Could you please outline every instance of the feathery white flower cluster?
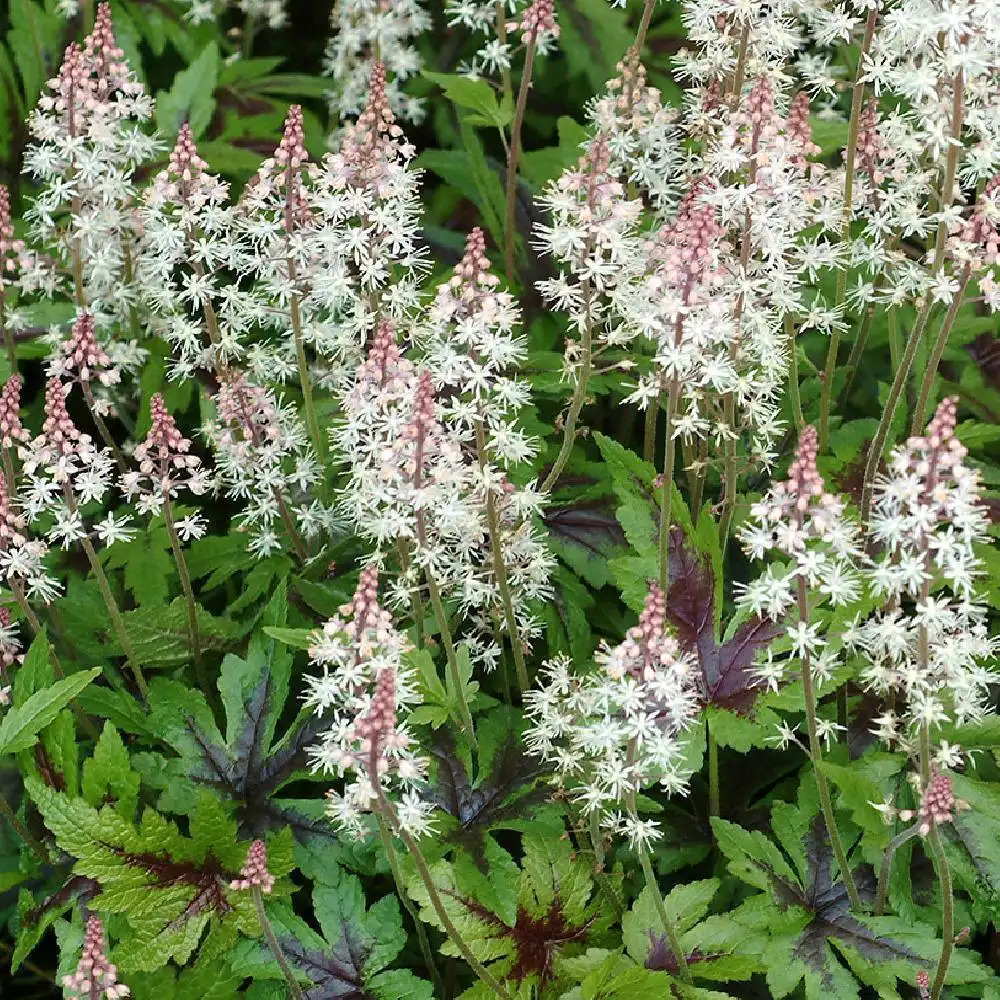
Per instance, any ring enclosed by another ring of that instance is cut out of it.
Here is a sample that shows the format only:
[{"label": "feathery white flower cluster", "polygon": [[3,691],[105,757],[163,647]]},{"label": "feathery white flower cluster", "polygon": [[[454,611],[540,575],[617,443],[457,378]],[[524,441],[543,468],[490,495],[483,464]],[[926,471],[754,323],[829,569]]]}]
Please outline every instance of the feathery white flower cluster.
[{"label": "feathery white flower cluster", "polygon": [[415,674],[404,659],[410,643],[394,626],[390,614],[378,605],[378,572],[374,564],[363,569],[354,598],[324,625],[310,649],[310,660],[324,671],[321,676],[309,676],[307,702],[329,726],[310,752],[314,768],[347,777],[342,793],[329,792],[329,815],[345,832],[359,837],[369,832],[364,818],[376,807],[380,795],[391,796],[401,826],[416,837],[428,832],[433,806],[421,799],[417,791],[424,778],[426,761],[415,753],[415,744],[406,725],[406,716],[418,700]]},{"label": "feathery white flower cluster", "polygon": [[250,351],[251,374],[261,381],[289,375],[296,369],[296,337],[314,350],[324,364],[316,373],[317,382],[340,390],[360,359],[361,349],[381,315],[402,319],[418,306],[418,279],[426,267],[417,240],[421,210],[417,190],[418,174],[408,166],[414,152],[396,123],[386,97],[385,69],[376,62],[372,72],[368,104],[356,123],[345,128],[340,149],[327,154],[319,163],[310,163],[303,141],[301,108],[290,108],[280,146],[245,190],[235,219],[240,237],[240,272],[254,280],[255,315],[261,325],[279,336]]},{"label": "feathery white flower cluster", "polygon": [[[92,504],[104,509],[117,478],[115,463],[107,448],[97,448],[90,436],[78,429],[67,409],[67,400],[71,387],[53,377],[46,385],[44,419],[41,432],[17,450],[22,462],[23,484],[18,492],[21,506],[30,523],[43,522],[48,539],[68,549],[87,535],[90,530],[82,508]],[[109,512],[104,520],[93,525],[97,536],[108,544],[131,536],[131,514]]]},{"label": "feathery white flower cluster", "polygon": [[635,332],[623,327],[614,308],[616,294],[640,268],[638,226],[643,206],[639,199],[629,197],[617,173],[613,173],[609,138],[599,133],[589,142],[577,166],[566,171],[549,186],[539,201],[550,217],[550,222],[535,227],[536,243],[541,253],[549,254],[560,273],[537,284],[540,292],[552,308],[568,313],[572,327],[581,335],[581,341],[567,340],[565,364],[568,374],[577,376],[582,353],[597,355],[609,347],[622,347],[635,337]]},{"label": "feathery white flower cluster", "polygon": [[28,119],[31,141],[25,153],[25,171],[42,185],[26,214],[32,241],[55,258],[56,266],[28,268],[21,277],[24,290],[52,296],[71,279],[92,308],[107,310],[117,317],[126,317],[134,300],[129,268],[135,249],[135,169],[155,155],[159,143],[143,130],[152,115],[153,102],[125,62],[123,52],[115,42],[109,4],[99,4],[93,30],[82,46],[74,42],[68,46],[58,76],[48,82],[49,92],[43,95]]},{"label": "feathery white flower cluster", "polygon": [[[345,422],[332,439],[350,470],[341,509],[361,534],[374,540],[379,552],[402,540],[414,557],[397,585],[397,596],[404,601],[429,573],[447,598],[458,600],[472,632],[468,639],[474,658],[492,667],[500,655],[493,626],[504,605],[491,544],[490,506],[494,507],[497,542],[521,641],[528,642],[539,633],[530,605],[548,595],[552,560],[534,526],[542,500],[534,487],[515,488],[504,471],[531,456],[535,445],[516,425],[517,411],[526,401],[520,384],[506,373],[523,355],[523,345],[513,332],[519,314],[509,295],[498,290],[489,270],[481,231],[471,233],[467,248],[452,280],[441,287],[418,334],[427,367],[419,371],[400,351],[390,324],[384,321],[350,391],[344,397]],[[437,402],[436,379],[445,402]]]},{"label": "feathery white flower cluster", "polygon": [[473,79],[495,76],[509,71],[519,47],[512,40],[519,32],[523,44],[534,43],[538,54],[546,55],[553,51],[560,31],[555,20],[552,0],[531,0],[530,4],[519,0],[446,0],[445,11],[449,25],[462,27],[474,35],[483,36],[477,40],[478,47],[473,56],[460,64],[459,71]]},{"label": "feathery white flower cluster", "polygon": [[418,74],[424,66],[420,55],[413,41],[431,27],[431,18],[419,0],[337,0],[331,14],[332,36],[328,42],[324,56],[323,73],[331,79],[329,105],[332,117],[338,124],[346,117],[360,114],[364,109],[372,71],[376,57],[384,66],[387,74],[386,95],[389,104],[403,120],[420,123],[425,115],[424,100],[406,94],[401,85]]},{"label": "feathery white flower cluster", "polygon": [[214,20],[226,8],[236,8],[248,17],[265,24],[274,31],[287,25],[287,17],[286,0],[178,0],[186,8],[185,16],[193,24]]},{"label": "feathery white flower cluster", "polygon": [[[776,484],[766,496],[751,508],[751,517],[739,536],[749,556],[757,560],[776,555],[760,576],[742,588],[740,603],[751,611],[776,621],[792,618],[786,629],[792,647],[788,659],[769,658],[759,671],[762,680],[775,689],[786,679],[789,669],[807,661],[812,675],[820,683],[828,679],[836,660],[820,621],[811,620],[812,613],[824,606],[836,608],[848,605],[860,598],[862,580],[857,567],[863,558],[858,527],[847,515],[842,499],[827,492],[816,467],[817,437],[815,429],[807,426],[801,433],[797,451],[786,480]],[[821,728],[821,735],[828,738],[833,731]]]},{"label": "feathery white flower cluster", "polygon": [[555,767],[558,782],[589,813],[596,812],[604,826],[628,837],[634,846],[642,846],[658,836],[656,822],[638,819],[633,799],[642,789],[658,785],[673,794],[685,790],[687,782],[684,732],[692,725],[699,709],[694,664],[666,631],[666,602],[662,591],[653,584],[637,625],[630,629],[622,643],[612,649],[604,645],[595,658],[599,669],[587,674],[576,673],[570,660],[561,656],[547,663],[542,687],[525,693],[526,712],[531,722],[525,737],[528,749]]},{"label": "feathery white flower cluster", "polygon": [[[0,607],[0,708],[10,705],[12,693],[12,685],[6,682],[10,679],[11,668],[23,661],[18,626],[12,622],[8,607]],[[8,516],[0,511],[0,519],[6,522]],[[5,493],[6,487],[5,481],[2,488]]]},{"label": "feathery white flower cluster", "polygon": [[975,600],[974,583],[984,568],[975,546],[987,541],[987,516],[981,501],[982,489],[977,472],[965,464],[966,450],[955,435],[956,401],[950,397],[941,403],[923,436],[912,437],[892,453],[887,474],[877,480],[871,522],[872,537],[882,549],[871,570],[871,588],[885,603],[884,608],[845,634],[845,644],[863,653],[868,662],[861,675],[862,684],[879,695],[894,695],[901,712],[888,711],[878,720],[877,731],[884,740],[898,740],[908,726],[980,719],[989,709],[989,688],[1000,676],[990,664],[997,652],[997,641],[989,635],[985,608]]},{"label": "feathery white flower cluster", "polygon": [[228,203],[228,184],[207,170],[207,163],[199,156],[188,123],[183,124],[166,167],[158,173],[144,193],[140,213],[142,233],[136,282],[153,331],[161,334],[173,350],[171,377],[185,378],[239,356],[245,348],[243,342],[250,325],[256,318],[238,284],[225,281],[236,256],[231,207]]},{"label": "feathery white flower cluster", "polygon": [[299,530],[307,537],[312,538],[329,522],[325,509],[309,495],[319,481],[320,470],[301,421],[295,411],[281,403],[270,389],[249,382],[238,370],[223,371],[215,401],[217,418],[206,425],[205,432],[215,452],[217,481],[227,494],[244,505],[238,519],[251,534],[249,548],[263,557],[282,547],[279,531],[281,527],[293,538]]},{"label": "feathery white flower cluster", "polygon": [[61,592],[59,583],[47,570],[44,561],[50,549],[44,541],[30,536],[26,517],[17,509],[10,496],[10,488],[6,475],[0,474],[0,572],[11,590],[24,596],[37,597],[48,603]]}]

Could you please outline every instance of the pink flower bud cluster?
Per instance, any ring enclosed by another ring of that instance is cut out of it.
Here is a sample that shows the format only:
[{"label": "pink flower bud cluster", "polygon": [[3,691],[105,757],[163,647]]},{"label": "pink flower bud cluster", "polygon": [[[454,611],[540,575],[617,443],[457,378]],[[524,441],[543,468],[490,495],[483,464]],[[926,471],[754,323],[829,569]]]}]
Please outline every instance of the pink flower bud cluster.
[{"label": "pink flower bud cluster", "polygon": [[79,313],[73,325],[70,338],[61,345],[57,354],[49,364],[49,377],[72,379],[86,385],[94,378],[106,387],[118,383],[121,378],[120,370],[97,339],[94,316],[88,311]]},{"label": "pink flower bud cluster", "polygon": [[789,138],[797,149],[792,158],[792,162],[801,169],[805,170],[809,165],[809,158],[818,155],[821,151],[820,147],[813,141],[810,120],[810,101],[808,92],[800,91],[793,100],[789,110],[786,122],[786,131]]},{"label": "pink flower bud cluster", "polygon": [[604,665],[609,675],[617,681],[627,676],[641,682],[651,678],[659,670],[666,668],[680,659],[680,651],[677,641],[666,632],[666,600],[663,592],[656,583],[652,583],[637,625],[628,630],[622,643],[607,652]]},{"label": "pink flower bud cluster", "polygon": [[95,450],[92,440],[88,434],[83,433],[77,428],[68,411],[66,402],[71,388],[57,378],[50,378],[46,384],[43,425],[41,433],[31,444],[32,449],[44,456],[43,460],[77,456],[83,458]]},{"label": "pink flower bud cluster", "polygon": [[559,27],[556,21],[553,0],[532,0],[519,21],[511,26],[522,33],[527,44],[534,43],[542,53],[546,52],[559,35]]},{"label": "pink flower bud cluster", "polygon": [[262,893],[267,894],[272,892],[275,882],[274,876],[269,872],[266,845],[263,840],[255,839],[248,850],[246,862],[242,869],[238,878],[233,880],[230,884],[231,889],[237,891],[248,890],[259,887]]},{"label": "pink flower bud cluster", "polygon": [[23,427],[20,417],[20,395],[23,381],[20,375],[15,372],[7,379],[0,394],[0,445],[4,448],[10,448],[26,443],[30,436],[27,430]]},{"label": "pink flower bud cluster", "polygon": [[298,105],[292,105],[287,112],[281,140],[272,157],[263,162],[257,174],[247,186],[241,200],[241,208],[252,215],[270,212],[280,213],[282,230],[286,239],[313,221],[314,215],[311,201],[303,187],[305,171],[309,158],[305,147],[302,108]]},{"label": "pink flower bud cluster", "polygon": [[[966,262],[977,272],[991,268],[1000,261],[1000,195],[1000,173],[987,183],[979,200],[968,219],[956,235],[949,239],[949,248],[956,259]],[[984,294],[989,295],[995,291],[996,281],[991,273],[984,275],[981,284]]]},{"label": "pink flower bud cluster", "polygon": [[167,167],[156,176],[146,200],[154,204],[177,203],[189,211],[196,212],[203,207],[219,203],[225,198],[228,186],[208,171],[208,164],[198,153],[194,138],[189,123],[185,122],[181,126],[175,145],[169,156]]},{"label": "pink flower bud cluster", "polygon": [[82,954],[75,973],[63,977],[63,986],[67,993],[67,1000],[117,1000],[131,995],[130,988],[118,982],[117,969],[107,958],[103,922],[95,915],[90,915],[87,920]]},{"label": "pink flower bud cluster", "polygon": [[856,155],[858,168],[867,174],[873,189],[878,188],[886,178],[882,168],[882,163],[888,156],[889,150],[879,131],[879,113],[878,102],[873,98],[864,106],[859,119],[859,129]]},{"label": "pink flower bud cluster", "polygon": [[141,476],[150,480],[153,488],[173,494],[178,488],[185,487],[197,493],[203,492],[206,485],[199,457],[190,453],[191,442],[181,434],[160,393],[153,393],[150,402],[151,427],[146,437],[135,449],[135,457],[138,463]]},{"label": "pink flower bud cluster", "polygon": [[386,81],[385,68],[381,62],[375,62],[372,68],[368,100],[364,110],[354,124],[345,126],[345,134],[340,153],[346,183],[354,187],[379,191],[384,189],[400,159],[406,160],[412,156],[412,148],[403,141],[403,131],[396,123],[386,96]]},{"label": "pink flower bud cluster", "polygon": [[952,779],[947,775],[938,773],[933,775],[923,794],[919,809],[920,831],[925,837],[930,831],[932,826],[953,823],[955,810],[958,806],[952,785]]},{"label": "pink flower bud cluster", "polygon": [[2,295],[6,284],[10,281],[18,270],[25,264],[25,245],[23,241],[15,238],[10,211],[10,197],[8,188],[0,183],[0,295]]}]

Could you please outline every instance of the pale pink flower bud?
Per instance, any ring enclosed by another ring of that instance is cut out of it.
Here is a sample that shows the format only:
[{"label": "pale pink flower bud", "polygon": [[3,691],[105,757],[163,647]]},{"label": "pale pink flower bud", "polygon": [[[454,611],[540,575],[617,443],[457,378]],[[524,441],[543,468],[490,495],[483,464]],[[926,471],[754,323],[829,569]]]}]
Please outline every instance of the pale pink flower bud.
[{"label": "pale pink flower bud", "polygon": [[813,141],[809,115],[810,108],[809,96],[806,91],[800,91],[793,100],[789,109],[786,125],[786,133],[798,149],[791,161],[802,170],[808,166],[808,157],[821,153],[820,147]]},{"label": "pale pink flower bud", "polygon": [[934,824],[938,825],[952,822],[957,802],[953,790],[951,777],[940,773],[934,775],[924,792],[919,809],[920,823],[920,831],[922,835],[927,835]]},{"label": "pale pink flower bud", "polygon": [[85,41],[84,54],[90,64],[89,68],[96,78],[96,95],[98,100],[107,100],[111,93],[120,89],[129,89],[131,82],[130,75],[123,50],[117,45],[114,35],[110,4],[105,2],[99,4],[95,17],[95,23],[92,31]]},{"label": "pale pink flower bud", "polygon": [[17,270],[21,263],[25,248],[24,242],[14,238],[14,229],[11,219],[9,190],[5,185],[0,184],[0,291],[2,291],[4,277],[11,274]]},{"label": "pale pink flower bud", "polygon": [[867,174],[873,187],[877,187],[885,180],[885,175],[881,168],[881,164],[888,156],[888,148],[879,133],[878,125],[879,121],[878,103],[873,97],[862,111],[859,120],[859,129],[856,150],[857,166]]},{"label": "pale pink flower bud", "polygon": [[75,453],[90,442],[90,438],[79,431],[69,414],[66,404],[69,388],[57,378],[50,378],[46,386],[42,432],[36,442],[39,447],[50,451],[59,456],[68,456]]},{"label": "pale pink flower bud", "polygon": [[398,162],[406,147],[400,144],[403,134],[402,130],[396,123],[386,95],[386,73],[382,63],[377,61],[373,65],[368,99],[365,109],[354,124],[346,126],[341,154],[346,170],[346,180],[353,185],[378,190],[385,179],[391,166]]},{"label": "pale pink flower bud", "polygon": [[[82,312],[77,316],[72,329],[71,338],[62,351],[61,363],[59,367],[61,375],[78,377],[81,382],[89,382],[93,375],[99,376],[102,381],[117,381],[117,371],[112,369],[112,360],[96,339],[94,316],[88,312]],[[108,380],[103,376],[112,372],[112,378]]]},{"label": "pale pink flower bud", "polygon": [[930,1000],[930,978],[927,970],[919,970],[915,976],[915,983],[920,999],[921,1000]]},{"label": "pale pink flower bud", "polygon": [[22,425],[19,414],[20,408],[20,395],[23,381],[19,373],[14,373],[7,380],[0,395],[0,446],[7,448],[14,446],[15,442],[24,443],[28,441],[29,435],[26,429]]},{"label": "pale pink flower bud", "polygon": [[555,19],[553,0],[533,0],[525,12],[518,26],[520,31],[531,41],[537,41],[541,39],[549,39],[557,37],[559,33],[559,27]]},{"label": "pale pink flower bud", "polygon": [[198,457],[190,454],[191,442],[180,433],[173,418],[168,412],[162,395],[155,392],[151,398],[151,426],[146,438],[135,450],[135,456],[143,474],[153,477],[165,486],[169,486],[175,472],[188,473],[200,464]]},{"label": "pale pink flower bud", "polygon": [[246,862],[240,873],[240,877],[230,882],[230,888],[234,890],[246,890],[258,886],[264,894],[271,893],[275,883],[275,877],[268,871],[267,852],[266,846],[263,840],[255,839],[249,848]]},{"label": "pale pink flower bud", "polygon": [[117,982],[117,968],[107,960],[104,927],[99,917],[92,915],[87,920],[82,955],[74,974],[63,977],[63,986],[67,992],[67,1000],[116,1000],[130,995],[130,988]]}]

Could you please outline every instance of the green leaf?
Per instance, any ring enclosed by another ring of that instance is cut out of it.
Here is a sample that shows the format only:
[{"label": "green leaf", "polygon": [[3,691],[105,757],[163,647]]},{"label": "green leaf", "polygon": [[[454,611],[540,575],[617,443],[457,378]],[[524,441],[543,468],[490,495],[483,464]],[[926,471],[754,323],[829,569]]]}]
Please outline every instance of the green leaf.
[{"label": "green leaf", "polygon": [[116,729],[110,723],[106,723],[90,758],[84,762],[81,794],[90,806],[98,807],[108,801],[109,795],[116,803],[116,808],[125,819],[132,819],[138,799],[140,776],[132,768],[129,755]]},{"label": "green leaf", "polygon": [[22,663],[14,676],[13,691],[13,703],[15,707],[22,705],[33,694],[50,686],[55,677],[49,654],[49,644],[46,632],[44,629],[33,639]]},{"label": "green leaf", "polygon": [[557,121],[558,145],[525,152],[521,158],[520,170],[522,174],[537,190],[542,188],[579,160],[581,155],[581,146],[587,138],[587,129],[569,116],[561,116]]},{"label": "green leaf", "polygon": [[62,54],[60,45],[63,27],[62,19],[44,11],[39,5],[31,0],[11,0],[8,9],[11,28],[7,36],[7,42],[22,81],[25,106],[30,108],[35,104],[48,78],[52,75]]},{"label": "green leaf", "polygon": [[849,128],[847,121],[837,118],[810,116],[810,124],[813,140],[820,148],[824,156],[841,150],[847,145]]},{"label": "green leaf", "polygon": [[171,90],[157,94],[156,107],[157,127],[167,136],[175,136],[184,122],[188,121],[195,139],[200,137],[210,122],[215,109],[214,91],[216,86],[221,61],[218,47],[214,41],[208,43],[190,65],[176,74]]},{"label": "green leaf", "polygon": [[472,124],[493,126],[499,129],[505,128],[513,119],[513,100],[508,96],[504,101],[498,101],[496,92],[486,79],[471,79],[465,76],[424,71],[422,75],[442,88],[447,98],[458,107],[466,109],[472,113],[465,116],[464,120]]},{"label": "green leaf", "polygon": [[32,694],[23,705],[9,709],[0,722],[0,754],[15,753],[32,747],[37,741],[39,732],[53,721],[62,709],[93,680],[101,674],[100,667],[79,672],[56,682],[50,687]]},{"label": "green leaf", "polygon": [[[191,655],[187,604],[184,598],[178,597],[167,606],[151,607],[145,606],[122,614],[137,659],[147,667],[162,667],[179,665],[189,662]],[[196,604],[202,651],[221,648],[239,633],[239,625],[230,619],[215,617]],[[109,635],[109,642],[116,651],[122,651],[116,637]]]},{"label": "green leaf", "polygon": [[315,642],[315,629],[309,629],[291,628],[283,627],[267,626],[262,629],[267,636],[293,648],[307,651]]},{"label": "green leaf", "polygon": [[655,518],[656,505],[652,486],[657,474],[654,467],[614,440],[597,432],[594,437],[612,477],[612,486],[618,501],[616,512],[620,524],[631,546],[641,557],[652,557],[657,555],[658,524]]},{"label": "green leaf", "polygon": [[[431,866],[432,876],[448,916],[458,929],[473,954],[502,981],[516,970],[510,984],[527,992],[531,984],[537,984],[558,966],[563,951],[600,934],[613,918],[599,896],[594,896],[590,868],[584,859],[575,857],[568,844],[559,838],[528,833],[523,840],[524,852],[518,882],[518,906],[513,927],[478,899],[465,893],[453,865],[441,860]],[[430,902],[426,887],[411,865],[408,887],[412,898],[420,906],[423,919],[441,929],[442,920]],[[449,940],[441,948],[443,954],[459,954]]]}]

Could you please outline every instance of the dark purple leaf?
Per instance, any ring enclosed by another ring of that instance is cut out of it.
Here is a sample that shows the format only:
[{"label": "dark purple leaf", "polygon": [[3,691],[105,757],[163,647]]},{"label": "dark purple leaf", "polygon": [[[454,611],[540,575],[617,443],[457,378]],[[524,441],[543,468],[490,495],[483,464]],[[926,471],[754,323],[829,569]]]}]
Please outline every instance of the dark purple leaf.
[{"label": "dark purple leaf", "polygon": [[282,948],[292,963],[306,974],[313,985],[303,992],[307,1000],[373,1000],[372,994],[365,989],[363,978],[365,965],[370,949],[366,942],[349,925],[344,924],[342,938],[328,949],[308,948],[294,938],[282,939]]},{"label": "dark purple leaf", "polygon": [[610,551],[625,546],[625,536],[611,506],[610,500],[604,501],[579,502],[547,509],[542,518],[553,539],[575,545],[594,557],[607,556]]},{"label": "dark purple leaf", "polygon": [[485,837],[492,830],[504,828],[514,821],[528,816],[531,808],[544,801],[549,792],[535,783],[544,773],[539,759],[525,754],[521,743],[513,732],[503,742],[492,757],[489,773],[474,788],[464,763],[457,755],[450,735],[444,729],[437,731],[430,752],[436,763],[436,780],[429,790],[428,798],[458,821],[458,829],[448,836],[448,840],[458,843],[468,851],[482,871],[486,870]]},{"label": "dark purple leaf", "polygon": [[667,613],[682,646],[697,655],[701,671],[701,695],[704,703],[747,714],[751,711],[756,697],[757,681],[752,669],[758,653],[772,643],[782,632],[781,627],[768,619],[754,618],[742,624],[730,640],[719,646],[715,636],[714,576],[710,564],[689,546],[682,530],[674,526],[670,536],[670,579]]}]

